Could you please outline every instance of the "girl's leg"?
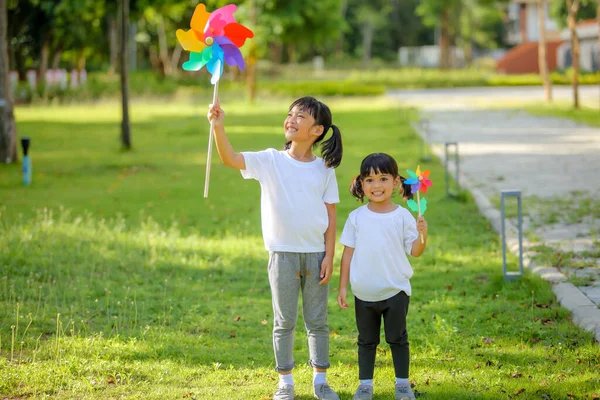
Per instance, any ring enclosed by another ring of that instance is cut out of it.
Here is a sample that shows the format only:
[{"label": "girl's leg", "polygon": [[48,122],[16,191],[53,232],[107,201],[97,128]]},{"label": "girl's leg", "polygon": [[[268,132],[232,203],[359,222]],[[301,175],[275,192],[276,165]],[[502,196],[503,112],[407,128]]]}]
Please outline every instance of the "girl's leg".
[{"label": "girl's leg", "polygon": [[380,302],[365,302],[355,297],[355,313],[357,326],[359,334],[358,339],[358,353],[359,375],[359,380],[373,380],[376,350],[380,340],[381,317]]},{"label": "girl's leg", "polygon": [[406,318],[409,306],[410,297],[404,292],[401,292],[391,298],[385,300],[386,306],[383,311],[384,327],[386,342],[390,345],[396,377],[397,378],[408,379],[410,358],[408,335],[406,327]]},{"label": "girl's leg", "polygon": [[301,259],[301,280],[303,315],[307,332],[311,366],[318,371],[323,372],[330,366],[329,359],[329,330],[327,320],[328,298],[328,288],[329,284],[319,285],[321,265],[325,252],[322,253],[303,253],[300,255]]},{"label": "girl's leg", "polygon": [[297,253],[271,252],[268,268],[269,279],[271,290],[274,319],[273,336],[273,343],[276,362],[276,370],[279,372],[287,372],[292,370],[295,365],[293,354],[294,333],[297,318],[298,298],[300,285],[299,268]]}]

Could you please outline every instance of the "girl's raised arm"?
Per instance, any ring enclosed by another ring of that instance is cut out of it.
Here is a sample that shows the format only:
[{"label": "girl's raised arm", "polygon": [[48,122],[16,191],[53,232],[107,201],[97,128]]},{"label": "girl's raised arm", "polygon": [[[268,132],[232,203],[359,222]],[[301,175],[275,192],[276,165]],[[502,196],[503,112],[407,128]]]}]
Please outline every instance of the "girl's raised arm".
[{"label": "girl's raised arm", "polygon": [[244,157],[241,153],[235,152],[225,132],[224,125],[224,112],[221,108],[218,101],[214,104],[210,104],[207,116],[209,120],[213,125],[216,145],[219,156],[224,164],[230,167],[242,170],[246,169],[245,161]]}]

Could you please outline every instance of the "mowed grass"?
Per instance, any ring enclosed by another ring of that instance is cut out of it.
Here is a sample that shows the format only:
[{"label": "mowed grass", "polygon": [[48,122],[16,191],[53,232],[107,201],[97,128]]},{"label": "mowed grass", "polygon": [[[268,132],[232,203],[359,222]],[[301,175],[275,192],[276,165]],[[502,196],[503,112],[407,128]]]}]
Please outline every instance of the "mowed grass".
[{"label": "mowed grass", "polygon": [[556,117],[570,119],[580,123],[589,125],[591,126],[600,127],[600,108],[591,106],[588,107],[584,106],[578,109],[573,108],[571,104],[561,103],[547,104],[542,103],[525,107],[525,111],[529,112],[535,115]]},{"label": "mowed grass", "polygon": [[[0,166],[0,393],[2,398],[119,399],[270,399],[277,383],[271,345],[272,313],[266,269],[267,257],[260,234],[259,184],[241,179],[239,172],[222,166],[214,152],[209,199],[203,198],[208,123],[205,118],[207,98],[189,104],[132,103],[133,152],[120,152],[119,141],[119,104],[17,109],[19,135],[32,137],[33,186],[21,187],[19,166]],[[409,318],[411,350],[411,379],[423,399],[591,399],[600,393],[600,351],[591,334],[574,327],[567,311],[558,306],[548,285],[529,273],[519,282],[503,282],[500,241],[470,199],[463,202],[445,198],[442,166],[436,161],[420,165],[432,171],[433,189],[428,195],[429,246],[424,256],[411,262],[415,271]],[[336,170],[342,200],[338,207],[338,234],[349,212],[359,205],[346,191],[364,156],[375,151],[389,152],[398,160],[401,170],[414,169],[419,162],[419,140],[408,126],[415,114],[384,98],[326,100],[344,136],[344,163]],[[292,99],[247,105],[232,98],[221,100],[226,113],[226,129],[236,150],[255,150],[283,146],[282,124]],[[356,334],[353,311],[338,309],[336,302],[340,246],[329,297],[331,334],[329,382],[344,399],[350,399],[357,385]],[[296,337],[295,356],[298,364],[295,373],[297,399],[312,399],[306,335],[300,318]],[[378,353],[375,381],[375,399],[393,399],[394,376],[389,349],[384,343]]]}]

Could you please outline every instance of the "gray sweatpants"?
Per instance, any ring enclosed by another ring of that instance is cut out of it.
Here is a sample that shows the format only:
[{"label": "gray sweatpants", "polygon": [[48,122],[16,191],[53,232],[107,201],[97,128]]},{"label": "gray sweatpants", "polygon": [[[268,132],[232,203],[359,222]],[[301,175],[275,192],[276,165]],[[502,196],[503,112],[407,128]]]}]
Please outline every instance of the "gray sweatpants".
[{"label": "gray sweatpants", "polygon": [[302,304],[303,316],[308,336],[309,364],[315,368],[328,368],[329,331],[327,323],[328,289],[328,284],[320,285],[320,272],[325,253],[305,253],[271,252],[268,266],[274,316],[273,343],[276,362],[276,372],[291,371],[295,365],[293,356],[294,334],[297,318],[299,292],[302,291]]}]

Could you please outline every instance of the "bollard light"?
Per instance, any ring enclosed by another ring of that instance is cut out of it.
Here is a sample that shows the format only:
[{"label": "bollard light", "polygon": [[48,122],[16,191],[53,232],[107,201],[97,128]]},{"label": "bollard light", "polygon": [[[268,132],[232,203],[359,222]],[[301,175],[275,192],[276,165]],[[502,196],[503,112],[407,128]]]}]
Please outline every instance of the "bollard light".
[{"label": "bollard light", "polygon": [[[522,221],[522,207],[521,190],[501,190],[501,229],[502,239],[503,271],[504,279],[507,280],[517,279],[523,276],[523,244]],[[508,271],[506,258],[507,246],[505,222],[506,217],[505,208],[505,198],[512,197],[517,198],[518,208],[518,221],[517,219],[519,254],[519,271]]]},{"label": "bollard light", "polygon": [[31,160],[28,154],[29,147],[31,141],[29,137],[22,137],[21,140],[21,144],[23,151],[23,165],[22,169],[23,175],[23,184],[27,186],[31,184],[32,173],[32,169]]}]

